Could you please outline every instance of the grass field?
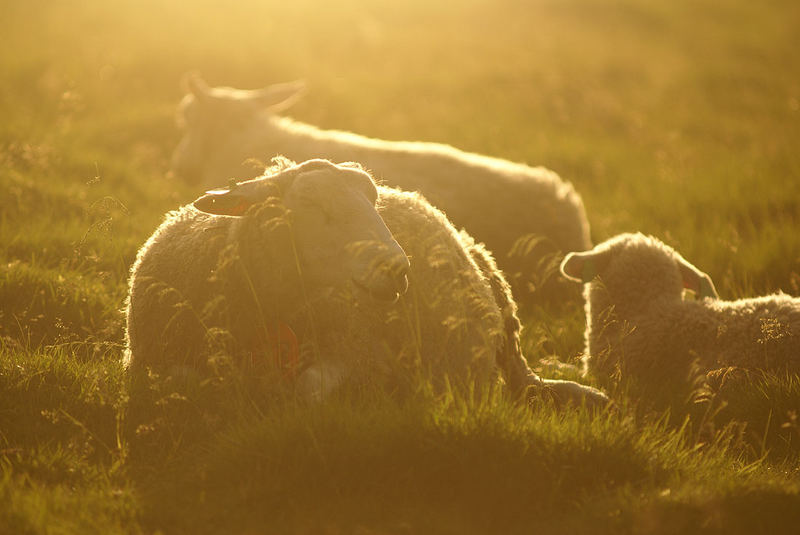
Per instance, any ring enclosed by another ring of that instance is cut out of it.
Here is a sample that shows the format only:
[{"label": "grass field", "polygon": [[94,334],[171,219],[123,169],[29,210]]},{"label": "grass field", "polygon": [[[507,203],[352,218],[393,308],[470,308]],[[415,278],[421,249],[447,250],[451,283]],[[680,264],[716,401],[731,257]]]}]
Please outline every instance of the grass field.
[{"label": "grass field", "polygon": [[[303,77],[310,90],[291,115],[307,122],[383,138],[439,141],[477,152],[550,167],[575,184],[586,204],[595,242],[630,229],[656,234],[713,277],[724,299],[778,291],[800,295],[800,42],[800,3],[793,0],[529,0],[405,1],[388,0],[195,2],[2,0],[0,72],[0,534],[167,533],[553,533],[792,533],[800,523],[800,383],[796,377],[755,376],[729,390],[677,391],[653,410],[618,392],[614,409],[601,414],[517,406],[496,392],[445,397],[424,393],[399,401],[376,391],[356,392],[312,407],[252,388],[246,376],[190,385],[154,380],[132,402],[121,364],[126,279],[137,250],[167,211],[202,193],[165,177],[171,152],[180,137],[173,120],[183,73],[197,69],[213,84],[250,88]],[[575,364],[582,347],[583,317],[579,302],[528,311],[523,341],[531,364],[555,374],[547,359]]]}]

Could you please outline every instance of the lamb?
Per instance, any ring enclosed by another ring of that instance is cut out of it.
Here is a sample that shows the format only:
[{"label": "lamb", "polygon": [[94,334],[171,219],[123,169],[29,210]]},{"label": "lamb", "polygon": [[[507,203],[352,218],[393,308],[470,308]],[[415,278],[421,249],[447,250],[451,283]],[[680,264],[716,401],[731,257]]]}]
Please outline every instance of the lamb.
[{"label": "lamb", "polygon": [[[298,218],[323,227],[331,222],[297,212],[319,210],[304,203],[312,199],[294,193],[299,187],[313,198],[315,190],[302,187],[316,174],[316,187],[333,180],[340,190],[348,175],[362,189],[364,173],[352,164],[335,165],[319,160],[294,166],[282,161],[272,175],[208,194],[173,214],[144,246],[132,270],[128,315],[129,367],[164,366],[175,360],[168,353],[186,355],[184,344],[203,340],[219,326],[230,329],[234,347],[227,350],[244,357],[245,363],[285,363],[283,347],[273,351],[272,359],[264,357],[275,340],[291,345],[294,335],[299,339],[300,362],[283,371],[300,371],[295,378],[298,392],[306,398],[322,399],[344,382],[358,376],[390,375],[402,368],[421,371],[436,382],[492,381],[501,372],[509,388],[517,394],[528,389],[550,393],[560,400],[602,404],[607,399],[600,391],[574,383],[542,380],[531,371],[521,353],[519,341],[520,326],[509,287],[489,253],[465,234],[458,234],[446,218],[419,195],[378,186],[377,211],[394,237],[390,240],[371,218],[376,244],[363,240],[345,247],[341,243],[350,237],[338,238],[338,248],[357,254],[370,245],[366,252],[379,276],[374,282],[359,272],[363,262],[354,262],[345,255],[337,258],[326,256],[325,269],[335,270],[332,277],[314,274],[315,263],[306,247],[317,244],[312,237],[302,237],[304,226],[298,227]],[[300,263],[294,267],[282,257],[294,257],[287,243],[283,252],[266,250],[281,243],[264,235],[289,228],[270,219],[281,201],[292,211],[290,218]],[[281,198],[273,198],[244,212],[241,200],[248,188],[263,192],[268,183],[280,182]],[[328,211],[351,198],[328,187],[319,193]],[[262,274],[252,293],[241,274]],[[191,266],[171,256],[186,257],[189,250],[196,256]],[[193,344],[194,366],[204,348]],[[338,229],[360,229],[340,222]],[[326,230],[324,243],[332,240],[333,233]],[[290,334],[281,341],[281,327]],[[179,248],[175,242],[187,242]]]},{"label": "lamb", "polygon": [[[498,255],[500,267],[510,276],[516,297],[531,302],[531,288],[540,288],[552,273],[562,252],[591,247],[588,224],[582,200],[571,184],[550,170],[465,152],[447,145],[421,142],[395,142],[369,138],[346,132],[320,129],[276,114],[293,104],[303,90],[302,83],[278,84],[257,90],[241,90],[223,87],[210,88],[199,77],[190,77],[186,83],[189,92],[179,105],[179,121],[186,133],[173,154],[172,172],[188,180],[211,186],[255,170],[242,166],[249,159],[281,154],[295,161],[321,156],[336,161],[359,161],[381,182],[410,191],[420,191],[435,206],[443,210],[453,223],[468,230],[478,241],[485,243]],[[560,294],[558,277],[552,277],[542,295]]]},{"label": "lamb", "polygon": [[[688,262],[677,252],[654,237],[629,233],[616,236],[587,251],[567,254],[561,265],[561,272],[568,278],[585,284],[584,290],[587,325],[585,333],[585,357],[588,370],[607,384],[615,374],[659,380],[687,378],[692,369],[703,372],[730,366],[796,373],[800,371],[800,300],[781,293],[768,296],[727,301],[720,300],[710,277]],[[684,299],[683,289],[691,290],[698,300]]]}]

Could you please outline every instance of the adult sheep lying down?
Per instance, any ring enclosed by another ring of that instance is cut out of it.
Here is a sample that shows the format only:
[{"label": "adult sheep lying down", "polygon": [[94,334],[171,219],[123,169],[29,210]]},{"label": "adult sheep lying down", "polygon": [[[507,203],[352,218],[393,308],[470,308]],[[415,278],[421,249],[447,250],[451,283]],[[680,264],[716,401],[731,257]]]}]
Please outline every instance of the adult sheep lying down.
[{"label": "adult sheep lying down", "polygon": [[335,166],[324,160],[312,160],[273,175],[239,184],[233,188],[209,192],[192,203],[168,214],[164,222],[141,248],[132,269],[127,314],[128,363],[132,368],[147,365],[162,368],[186,364],[196,367],[207,354],[208,335],[212,327],[226,327],[239,347],[258,353],[271,346],[280,323],[297,315],[308,297],[329,287],[350,287],[377,302],[394,300],[407,289],[408,259],[376,211],[377,190],[369,175],[359,170]]},{"label": "adult sheep lying down", "polygon": [[[586,249],[591,246],[588,223],[581,198],[571,184],[549,170],[466,152],[443,144],[419,142],[396,142],[370,138],[346,132],[322,129],[277,115],[297,99],[303,87],[297,84],[278,84],[259,90],[243,90],[221,87],[209,88],[200,78],[192,77],[187,82],[189,92],[179,106],[179,118],[185,135],[173,154],[172,171],[187,180],[209,186],[223,183],[231,177],[253,176],[256,172],[246,161],[280,154],[297,161],[318,157],[339,161],[358,161],[380,182],[409,191],[419,191],[457,226],[466,228],[478,241],[485,243],[497,254],[500,267],[510,276],[517,298],[531,302],[529,281],[540,287],[552,272],[548,261],[561,252]],[[519,238],[532,238],[519,242],[528,245],[511,251]],[[551,278],[549,296],[559,281]]]},{"label": "adult sheep lying down", "polygon": [[[641,234],[621,234],[598,245],[589,251],[570,253],[564,260],[560,269],[566,277],[584,283],[587,326],[585,331],[587,368],[599,379],[609,381],[617,372],[636,378],[687,378],[691,365],[703,372],[731,366],[794,373],[800,372],[800,300],[781,293],[768,296],[727,301],[719,299],[711,278],[687,261],[673,249],[655,238]],[[683,289],[691,289],[699,300],[684,299]]]},{"label": "adult sheep lying down", "polygon": [[[228,189],[212,192],[171,214],[141,250],[132,271],[128,311],[128,366],[135,370],[150,366],[168,372],[178,366],[205,367],[221,339],[226,342],[224,350],[241,364],[268,371],[282,368],[306,398],[322,398],[350,378],[381,377],[405,371],[424,373],[435,382],[493,381],[500,373],[515,391],[530,386],[548,388],[564,399],[605,400],[601,393],[575,383],[544,382],[529,369],[519,349],[519,324],[508,287],[487,251],[464,236],[458,234],[442,214],[416,194],[375,186],[368,174],[351,164],[334,165],[321,159],[294,166],[284,163],[275,172]],[[290,347],[295,337],[299,340],[299,362],[287,364],[285,356],[296,352]]]}]

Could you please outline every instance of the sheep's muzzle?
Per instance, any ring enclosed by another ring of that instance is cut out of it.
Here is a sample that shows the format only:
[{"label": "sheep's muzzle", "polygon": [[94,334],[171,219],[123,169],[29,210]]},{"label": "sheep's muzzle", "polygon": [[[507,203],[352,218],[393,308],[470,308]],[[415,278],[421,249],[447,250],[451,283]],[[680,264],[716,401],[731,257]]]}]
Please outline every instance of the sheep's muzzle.
[{"label": "sheep's muzzle", "polygon": [[377,301],[387,303],[393,303],[408,290],[409,282],[408,278],[410,266],[408,259],[402,255],[387,260],[374,267],[365,279],[353,279],[356,286],[368,294]]}]

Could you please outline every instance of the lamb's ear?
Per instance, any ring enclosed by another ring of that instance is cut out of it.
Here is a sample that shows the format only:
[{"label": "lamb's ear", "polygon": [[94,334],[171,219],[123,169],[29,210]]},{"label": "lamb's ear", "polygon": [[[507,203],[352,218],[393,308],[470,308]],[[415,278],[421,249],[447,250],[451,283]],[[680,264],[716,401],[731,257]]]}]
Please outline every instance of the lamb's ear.
[{"label": "lamb's ear", "polygon": [[182,79],[181,86],[186,93],[190,93],[201,99],[207,97],[211,90],[207,83],[203,80],[197,72],[191,72],[184,75]]},{"label": "lamb's ear", "polygon": [[200,197],[193,202],[193,206],[200,211],[208,214],[241,217],[254,203],[253,199],[241,193],[237,192],[235,189],[223,189],[207,191],[205,195]]},{"label": "lamb's ear", "polygon": [[289,82],[270,85],[255,92],[255,97],[258,102],[272,112],[277,113],[282,111],[293,105],[304,93],[307,86],[303,80],[297,80]]},{"label": "lamb's ear", "polygon": [[684,288],[692,290],[699,299],[709,297],[715,299],[720,298],[715,288],[711,277],[694,266],[683,258],[678,258],[678,266],[681,273]]},{"label": "lamb's ear", "polygon": [[605,267],[609,258],[609,254],[607,251],[601,252],[591,251],[569,253],[562,262],[560,268],[562,274],[567,278],[576,281],[586,283],[591,282]]}]

